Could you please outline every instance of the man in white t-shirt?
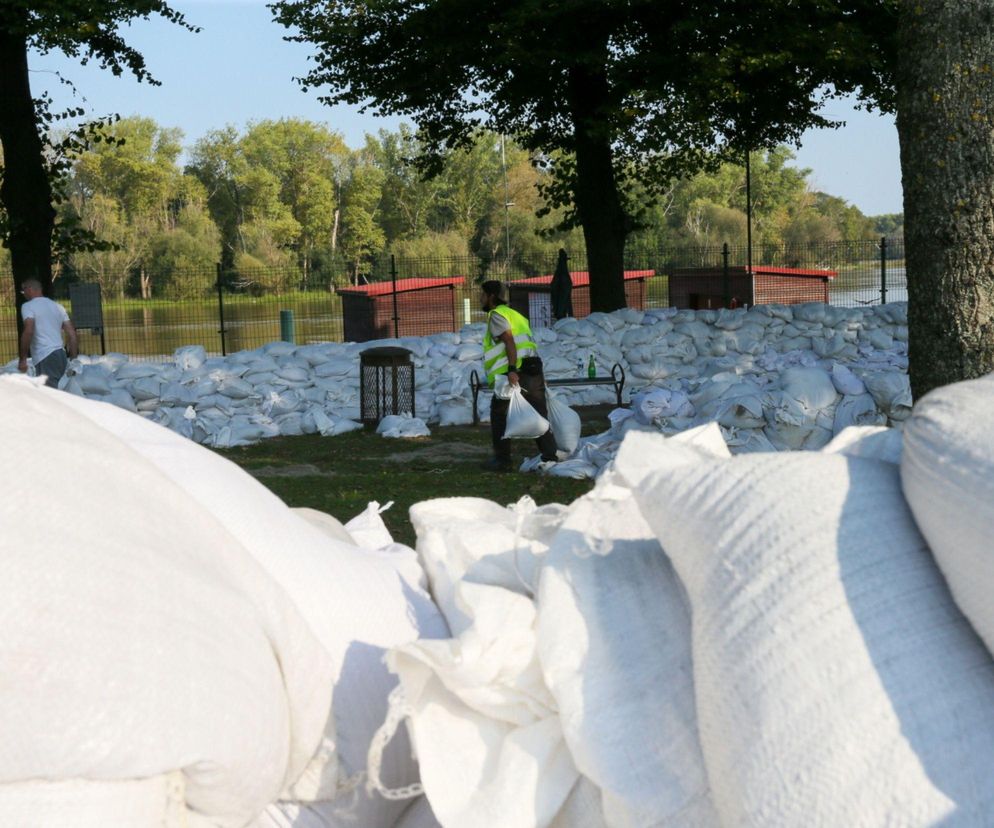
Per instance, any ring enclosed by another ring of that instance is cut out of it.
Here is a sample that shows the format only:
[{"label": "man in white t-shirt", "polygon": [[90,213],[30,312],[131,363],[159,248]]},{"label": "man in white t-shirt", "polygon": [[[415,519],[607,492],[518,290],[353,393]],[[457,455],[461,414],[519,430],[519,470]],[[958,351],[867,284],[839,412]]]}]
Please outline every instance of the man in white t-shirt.
[{"label": "man in white t-shirt", "polygon": [[[47,386],[56,387],[65,372],[69,359],[78,356],[78,344],[77,333],[64,308],[57,303],[43,296],[41,284],[37,280],[29,279],[22,282],[21,291],[26,300],[20,309],[24,325],[20,343],[18,371],[26,372],[29,351],[37,374],[47,376]],[[68,349],[68,358],[63,342],[64,332]]]}]

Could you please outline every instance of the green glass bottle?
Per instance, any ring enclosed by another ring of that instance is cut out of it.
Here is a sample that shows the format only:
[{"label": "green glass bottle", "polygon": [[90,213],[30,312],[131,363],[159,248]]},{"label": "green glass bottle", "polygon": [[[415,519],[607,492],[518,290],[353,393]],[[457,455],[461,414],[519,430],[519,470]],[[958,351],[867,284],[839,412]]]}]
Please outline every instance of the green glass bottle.
[{"label": "green glass bottle", "polygon": [[596,365],[594,356],[591,353],[589,360],[587,368],[587,372],[588,378],[592,379],[596,377]]}]

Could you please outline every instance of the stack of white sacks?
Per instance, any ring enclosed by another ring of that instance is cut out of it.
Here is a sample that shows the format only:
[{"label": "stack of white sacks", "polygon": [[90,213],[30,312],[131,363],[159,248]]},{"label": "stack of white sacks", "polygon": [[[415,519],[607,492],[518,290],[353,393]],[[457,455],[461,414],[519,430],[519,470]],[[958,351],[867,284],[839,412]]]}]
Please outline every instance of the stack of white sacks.
[{"label": "stack of white sacks", "polygon": [[994,823],[994,542],[994,443],[988,438],[994,376],[935,391],[919,403],[902,432],[880,427],[852,427],[818,452],[769,452],[732,456],[714,423],[673,436],[632,432],[591,493],[567,507],[521,503],[509,508],[471,498],[429,501],[411,508],[420,555],[436,600],[452,631],[451,640],[414,642],[391,649],[386,661],[401,681],[371,755],[370,778],[375,784],[378,750],[405,720],[418,753],[422,788],[442,826],[485,828],[676,826],[988,826]]},{"label": "stack of white sacks", "polygon": [[994,445],[988,436],[994,377],[940,389],[919,402],[902,431],[877,426],[846,430],[821,451],[731,454],[714,423],[671,436],[633,431],[590,494],[567,506],[501,505],[468,497],[430,501],[412,507],[418,552],[391,543],[375,504],[347,526],[319,512],[292,510],[223,458],[128,412],[10,378],[0,381],[4,577],[0,583],[0,729],[0,825],[203,826],[418,828],[587,828],[591,826],[986,826],[994,824],[994,603],[994,546]]},{"label": "stack of white sacks", "polygon": [[[0,733],[0,826],[262,826],[391,826],[425,828],[436,824],[425,801],[392,801],[367,792],[362,782],[371,737],[386,716],[388,694],[396,682],[381,661],[386,650],[411,641],[449,635],[446,624],[427,592],[414,550],[392,544],[375,505],[346,526],[321,513],[291,509],[238,467],[181,436],[120,409],[8,377],[0,379],[0,451],[6,471],[0,486],[4,578],[0,579]],[[385,776],[394,786],[415,783],[419,774],[409,745],[404,738],[384,754]]]},{"label": "stack of white sacks", "polygon": [[[584,376],[591,355],[604,375],[617,362],[627,372],[628,390],[656,392],[642,410],[643,420],[652,420],[667,433],[712,420],[719,422],[732,451],[820,448],[847,425],[900,423],[911,409],[907,377],[907,314],[904,302],[866,308],[840,308],[814,303],[790,307],[770,305],[738,310],[627,310],[562,321],[535,332],[548,379]],[[471,372],[481,370],[483,324],[473,324],[455,332],[366,343],[326,343],[297,346],[282,341],[223,357],[208,357],[200,345],[179,349],[170,363],[132,362],[119,353],[81,359],[78,372],[63,383],[67,391],[136,411],[200,443],[216,447],[244,445],[272,436],[317,433],[331,436],[359,428],[359,355],[365,349],[393,343],[411,350],[415,367],[417,422],[407,424],[392,436],[424,435],[427,424],[456,425],[472,423]],[[556,389],[560,401],[572,406],[614,402],[614,392],[608,385]],[[563,473],[590,474],[603,453],[599,444]],[[490,394],[480,396],[481,417],[489,419]],[[16,361],[3,369],[16,372]]]}]

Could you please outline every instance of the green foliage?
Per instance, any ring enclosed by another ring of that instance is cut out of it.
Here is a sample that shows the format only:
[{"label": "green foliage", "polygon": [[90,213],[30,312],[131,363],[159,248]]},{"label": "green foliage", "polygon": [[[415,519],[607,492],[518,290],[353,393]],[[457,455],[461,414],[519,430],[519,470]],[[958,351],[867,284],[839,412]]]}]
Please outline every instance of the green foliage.
[{"label": "green foliage", "polygon": [[885,236],[890,237],[903,235],[904,225],[904,213],[896,213],[894,214],[884,214],[868,218],[873,224],[873,230],[876,236]]},{"label": "green foliage", "polygon": [[519,0],[497,4],[484,0],[463,0],[457,9],[444,0],[413,4],[403,0],[343,0],[332,5],[319,0],[281,0],[272,5],[276,19],[291,30],[289,39],[314,45],[313,68],[301,82],[304,88],[322,87],[326,103],[348,102],[411,118],[421,129],[412,155],[423,169],[436,173],[445,168],[453,148],[472,146],[480,128],[511,134],[527,151],[545,156],[548,174],[541,182],[547,210],[556,212],[562,228],[577,224],[577,142],[590,139],[610,147],[618,188],[624,193],[640,188],[645,198],[626,202],[627,213],[637,220],[665,193],[673,177],[713,168],[723,156],[794,140],[808,127],[832,124],[818,109],[825,99],[857,89],[865,99],[890,104],[895,11],[893,0],[826,0],[801,7],[790,0],[659,4],[656,0],[580,0],[566,4]]},{"label": "green foliage", "polygon": [[161,286],[161,291],[167,298],[180,299],[202,298],[205,294],[205,285],[210,285],[213,280],[208,277],[213,274],[220,251],[220,233],[203,207],[198,204],[189,204],[181,209],[174,226],[171,230],[161,232],[150,244],[149,256],[155,267]]},{"label": "green foliage", "polygon": [[341,240],[342,255],[348,263],[352,277],[357,278],[363,261],[371,258],[383,249],[386,239],[384,231],[376,222],[376,213],[381,197],[386,174],[377,167],[358,162],[354,166],[344,192],[342,211],[343,230]]},{"label": "green foliage", "polygon": [[[408,128],[367,137],[364,147],[349,151],[334,134],[317,125],[288,121],[255,123],[242,132],[230,128],[210,133],[195,145],[185,172],[178,167],[182,136],[147,119],[133,117],[116,124],[109,141],[84,151],[72,166],[67,185],[71,201],[60,211],[60,223],[76,222],[82,230],[105,242],[104,249],[78,251],[62,259],[83,279],[101,282],[106,295],[184,298],[202,294],[215,264],[221,260],[233,286],[254,293],[354,280],[359,274],[383,275],[385,253],[394,253],[404,276],[477,275],[481,259],[496,273],[525,276],[551,272],[560,246],[570,251],[579,265],[586,255],[580,230],[560,231],[561,216],[544,201],[539,186],[549,175],[533,155],[508,139],[502,164],[500,136],[480,132],[471,147],[448,151],[442,172],[426,181],[410,161],[420,150],[420,138]],[[808,170],[794,168],[792,152],[783,147],[751,154],[755,246],[797,246],[818,242],[875,238],[873,222],[841,199],[811,190]],[[644,212],[644,225],[628,242],[632,262],[674,246],[745,246],[745,175],[743,166],[727,163],[682,179],[671,180]],[[653,198],[633,180],[624,195],[632,203],[648,202]]]}]

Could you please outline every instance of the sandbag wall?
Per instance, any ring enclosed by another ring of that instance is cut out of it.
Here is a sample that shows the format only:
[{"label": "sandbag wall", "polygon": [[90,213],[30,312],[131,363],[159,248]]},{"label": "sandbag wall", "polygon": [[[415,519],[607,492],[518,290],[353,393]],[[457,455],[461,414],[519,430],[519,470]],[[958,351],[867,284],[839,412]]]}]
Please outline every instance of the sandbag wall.
[{"label": "sandbag wall", "polygon": [[[583,375],[592,354],[602,375],[618,362],[629,376],[626,393],[659,390],[640,414],[669,430],[680,430],[701,422],[718,420],[733,450],[818,448],[847,424],[895,424],[907,416],[911,401],[907,377],[907,307],[902,303],[864,308],[840,308],[814,303],[789,307],[773,305],[727,311],[660,309],[644,312],[631,309],[560,321],[552,328],[535,331],[549,379]],[[469,376],[474,369],[482,375],[482,323],[451,333],[364,343],[323,343],[298,346],[280,341],[225,357],[208,357],[201,346],[180,348],[169,363],[132,362],[123,354],[81,358],[78,374],[65,380],[65,390],[132,409],[198,442],[217,447],[249,444],[267,437],[313,433],[331,436],[359,428],[359,355],[365,349],[394,343],[411,350],[416,369],[416,415],[430,423],[458,425],[473,421]],[[557,389],[558,398],[573,406],[614,402],[611,386]],[[488,418],[489,394],[480,397],[481,416]],[[784,375],[787,368],[812,369],[806,374]],[[3,371],[15,372],[17,363],[9,363]]]}]

